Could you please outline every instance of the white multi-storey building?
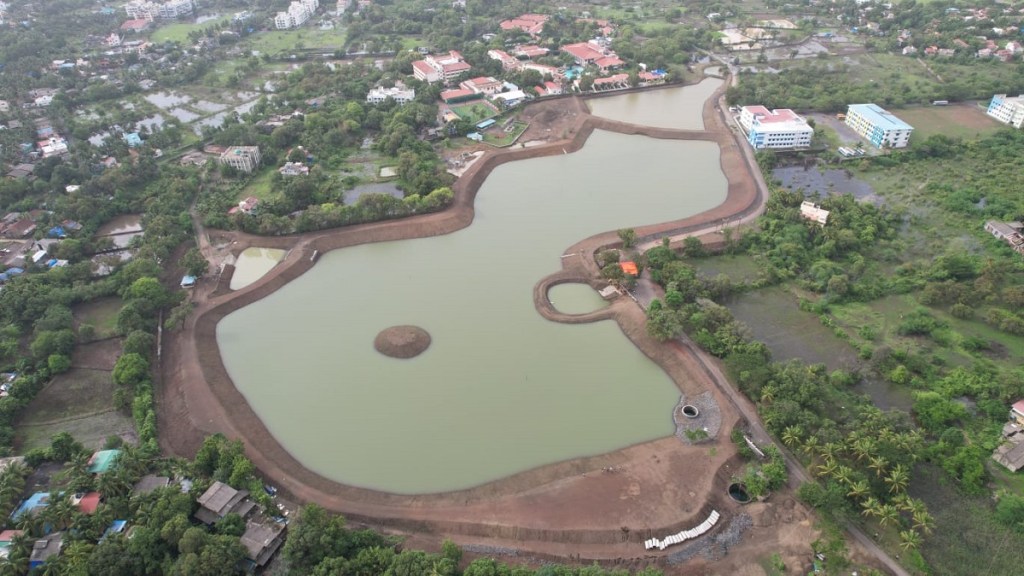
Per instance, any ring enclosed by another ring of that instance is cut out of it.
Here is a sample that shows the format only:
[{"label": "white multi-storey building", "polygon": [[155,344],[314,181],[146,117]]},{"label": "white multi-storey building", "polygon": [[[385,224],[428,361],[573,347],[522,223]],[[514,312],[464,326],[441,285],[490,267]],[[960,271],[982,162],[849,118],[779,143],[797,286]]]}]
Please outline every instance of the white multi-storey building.
[{"label": "white multi-storey building", "polygon": [[319,0],[293,0],[289,6],[287,11],[278,12],[274,20],[276,29],[287,29],[302,26],[315,13],[319,6]]},{"label": "white multi-storey building", "polygon": [[770,110],[762,106],[746,106],[741,109],[740,122],[747,134],[747,140],[755,149],[776,148],[801,148],[810,146],[813,134],[813,130],[804,119],[789,109],[782,109]]},{"label": "white multi-storey building", "polygon": [[389,97],[399,104],[404,104],[412,101],[415,97],[415,90],[407,87],[403,84],[399,82],[393,88],[375,87],[369,91],[366,98],[366,102],[372,104],[377,104],[385,102]]},{"label": "white multi-storey building", "polygon": [[872,103],[866,104],[853,104],[849,105],[845,120],[846,124],[877,148],[902,148],[907,146],[913,127],[898,118],[889,112]]},{"label": "white multi-storey building", "polygon": [[194,12],[195,8],[194,0],[171,0],[161,3],[144,0],[134,0],[124,6],[127,16],[132,19],[136,19],[152,21],[158,18],[163,19],[173,19],[190,15]]},{"label": "white multi-storey building", "polygon": [[987,114],[991,117],[1003,123],[1019,129],[1024,125],[1024,95],[1013,97],[1009,97],[1004,94],[999,95],[994,95],[987,110]]},{"label": "white multi-storey building", "polygon": [[260,163],[261,159],[261,155],[259,147],[255,146],[233,146],[221,154],[218,161],[222,164],[230,166],[240,171],[249,173],[253,172]]}]

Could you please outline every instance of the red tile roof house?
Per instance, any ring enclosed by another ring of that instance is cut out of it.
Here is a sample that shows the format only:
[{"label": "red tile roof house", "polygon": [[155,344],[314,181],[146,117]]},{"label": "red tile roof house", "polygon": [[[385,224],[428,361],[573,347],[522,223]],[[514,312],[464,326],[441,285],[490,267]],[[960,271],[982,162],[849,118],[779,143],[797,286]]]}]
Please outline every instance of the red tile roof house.
[{"label": "red tile roof house", "polygon": [[102,498],[100,492],[91,492],[84,495],[80,498],[75,497],[76,502],[75,503],[81,512],[89,515],[94,514],[97,510]]},{"label": "red tile roof house", "polygon": [[518,17],[503,21],[499,25],[501,29],[505,31],[518,30],[525,32],[533,36],[537,36],[541,34],[545,23],[550,17],[538,14],[524,14]]},{"label": "red tile roof house", "polygon": [[504,83],[492,77],[477,77],[460,83],[460,88],[471,91],[475,93],[480,93],[490,95],[500,92],[503,89]]},{"label": "red tile roof house", "polygon": [[513,48],[516,57],[530,59],[547,55],[550,51],[549,49],[537,46],[538,45],[518,45]]},{"label": "red tile roof house", "polygon": [[135,19],[133,20],[128,20],[121,25],[120,29],[123,30],[136,33],[140,33],[149,29],[152,24],[150,21],[142,19]]},{"label": "red tile roof house", "polygon": [[608,77],[595,79],[593,85],[593,91],[599,91],[629,88],[629,74],[621,73]]},{"label": "red tile roof house", "polygon": [[621,65],[622,61],[618,59],[614,52],[605,50],[596,44],[589,42],[572,44],[561,46],[562,51],[570,54],[578,65],[584,66],[591,64],[598,64],[600,67],[599,61],[606,58],[610,58],[615,60],[604,60],[605,67]]},{"label": "red tile roof house", "polygon": [[228,212],[229,215],[239,213],[241,213],[249,215],[254,214],[259,202],[258,198],[250,196],[243,200],[236,206],[231,208]]},{"label": "red tile roof house", "polygon": [[469,71],[472,67],[463,58],[459,52],[452,50],[446,54],[438,55],[429,55],[422,60],[413,62],[413,73],[417,79],[430,83],[440,81],[449,82]]}]

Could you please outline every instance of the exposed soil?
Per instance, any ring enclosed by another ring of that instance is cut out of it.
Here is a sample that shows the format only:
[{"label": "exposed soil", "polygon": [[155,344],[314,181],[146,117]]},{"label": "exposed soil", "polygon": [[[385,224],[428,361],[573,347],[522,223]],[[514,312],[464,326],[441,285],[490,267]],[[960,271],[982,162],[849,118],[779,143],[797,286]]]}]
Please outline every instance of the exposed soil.
[{"label": "exposed soil", "polygon": [[390,327],[381,331],[374,340],[374,346],[377,351],[389,357],[405,359],[417,356],[426,350],[431,345],[431,335],[425,330],[416,326],[403,325]]},{"label": "exposed soil", "polygon": [[[204,280],[191,293],[197,309],[180,331],[165,333],[158,397],[160,440],[164,452],[186,456],[194,454],[205,435],[219,432],[244,441],[247,455],[270,481],[298,501],[312,501],[362,523],[411,536],[410,545],[433,548],[446,536],[461,544],[478,544],[516,551],[516,562],[600,562],[625,568],[659,564],[675,573],[707,573],[709,563],[696,558],[684,566],[668,567],[664,560],[672,550],[645,552],[643,540],[672,533],[700,523],[713,508],[722,514],[724,527],[741,506],[727,497],[726,488],[741,466],[728,433],[742,421],[738,406],[718,390],[708,367],[689,347],[656,342],[645,333],[645,312],[625,297],[592,314],[565,316],[549,305],[546,296],[549,286],[568,281],[603,286],[593,255],[600,250],[621,244],[615,230],[596,235],[566,249],[581,256],[561,259],[563,269],[537,283],[534,302],[540,315],[559,322],[586,322],[612,318],[639,349],[664,369],[687,397],[711,391],[722,412],[722,434],[696,447],[670,437],[603,454],[539,467],[470,489],[429,495],[400,495],[340,484],[305,468],[277,442],[232,383],[219,354],[215,326],[226,315],[268,295],[310,269],[322,252],[359,244],[448,234],[472,223],[474,195],[493,168],[505,162],[577,151],[595,128],[662,138],[717,141],[721,150],[721,167],[728,180],[728,197],[722,205],[690,218],[636,229],[641,240],[709,234],[726,222],[738,224],[757,216],[764,205],[752,156],[736,141],[719,109],[725,85],[704,108],[706,131],[651,129],[589,116],[582,99],[570,97],[528,104],[521,114],[532,124],[521,140],[532,145],[485,152],[453,185],[454,204],[443,212],[290,237],[264,237],[217,231],[218,245],[212,246],[205,230],[196,222],[199,247],[213,264],[226,262],[249,246],[287,249],[285,259],[265,276],[238,292],[227,289],[230,273]],[[755,526],[727,558],[712,566],[733,574],[774,552],[781,552],[794,566],[817,534],[806,519],[809,512],[783,492],[776,495],[792,513],[755,518]]]}]

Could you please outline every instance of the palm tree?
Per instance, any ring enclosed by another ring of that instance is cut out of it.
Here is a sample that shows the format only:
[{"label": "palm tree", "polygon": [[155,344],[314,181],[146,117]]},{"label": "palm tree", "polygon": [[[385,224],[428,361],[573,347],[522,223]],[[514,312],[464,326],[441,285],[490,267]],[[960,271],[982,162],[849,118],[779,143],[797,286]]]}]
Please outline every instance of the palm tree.
[{"label": "palm tree", "polygon": [[836,463],[834,459],[830,457],[826,457],[823,464],[818,466],[818,475],[821,476],[831,475],[835,473],[837,467]]},{"label": "palm tree", "polygon": [[804,452],[808,454],[813,454],[816,450],[819,442],[817,436],[812,434],[805,441],[803,447]]},{"label": "palm tree", "polygon": [[822,446],[819,452],[821,456],[828,460],[829,459],[834,459],[840,449],[839,445],[833,442],[828,442]]},{"label": "palm tree", "polygon": [[760,399],[762,403],[770,404],[774,401],[775,397],[775,392],[774,387],[770,386],[764,386],[761,391],[761,395]]},{"label": "palm tree", "polygon": [[863,507],[862,515],[879,517],[881,513],[881,503],[873,496],[869,496],[861,503],[862,509]]},{"label": "palm tree", "polygon": [[879,507],[879,512],[878,517],[880,525],[885,526],[890,522],[895,523],[899,517],[899,510],[895,505],[889,504],[884,504]]},{"label": "palm tree", "polygon": [[846,485],[850,485],[853,471],[850,467],[843,465],[839,465],[836,469],[833,475],[834,479]]},{"label": "palm tree", "polygon": [[794,448],[795,445],[799,443],[801,437],[803,432],[800,426],[793,425],[785,428],[782,434],[782,440],[785,445],[790,448]]},{"label": "palm tree", "polygon": [[852,498],[859,499],[864,497],[870,492],[870,488],[866,480],[861,479],[851,484],[847,496]]},{"label": "palm tree", "polygon": [[916,531],[912,529],[910,530],[900,531],[901,547],[906,551],[913,549],[917,549],[921,543],[921,535]]},{"label": "palm tree", "polygon": [[915,529],[919,529],[926,534],[931,534],[934,527],[934,519],[930,513],[926,510],[920,510],[913,512],[912,516],[913,520],[913,526]]},{"label": "palm tree", "polygon": [[880,477],[884,475],[887,469],[888,465],[888,461],[884,457],[880,456],[876,456],[872,457],[869,457],[869,468],[875,471],[876,475]]},{"label": "palm tree", "polygon": [[867,437],[863,437],[856,440],[852,445],[853,451],[857,461],[859,462],[872,456],[876,447],[873,439]]},{"label": "palm tree", "polygon": [[885,483],[889,485],[890,493],[896,493],[905,491],[909,482],[909,474],[905,466],[901,463],[895,466],[884,479]]}]

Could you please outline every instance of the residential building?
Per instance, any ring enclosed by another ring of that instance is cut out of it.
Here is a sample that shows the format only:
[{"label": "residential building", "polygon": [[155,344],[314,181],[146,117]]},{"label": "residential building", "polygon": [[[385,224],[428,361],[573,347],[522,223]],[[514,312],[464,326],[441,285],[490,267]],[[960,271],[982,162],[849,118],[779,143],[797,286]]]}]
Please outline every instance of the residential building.
[{"label": "residential building", "polygon": [[902,148],[907,146],[913,127],[898,118],[889,112],[872,103],[849,105],[845,120],[847,125],[877,148]]},{"label": "residential building", "polygon": [[504,83],[492,77],[476,77],[460,83],[460,87],[478,94],[493,95],[502,91]]},{"label": "residential building", "polygon": [[397,82],[393,88],[375,87],[369,91],[366,98],[366,102],[372,104],[377,104],[385,102],[389,98],[400,104],[404,104],[413,101],[415,97],[415,90],[407,87],[402,82]]},{"label": "residential building", "polygon": [[1019,426],[1024,427],[1024,399],[1019,400],[1012,405],[1010,415],[1011,420],[1015,422]]},{"label": "residential building", "polygon": [[[595,42],[584,42],[580,43],[572,44],[562,46],[560,50],[569,54],[573,57],[577,65],[584,66],[592,64],[599,65],[598,61],[604,58],[611,58],[618,59],[615,53],[603,47],[599,44]],[[621,65],[621,59],[617,65]],[[607,63],[611,61],[604,61]]]},{"label": "residential building", "polygon": [[134,0],[124,6],[127,16],[132,19],[141,19],[152,21],[158,18],[163,19],[172,19],[191,15],[195,11],[195,6],[193,0],[170,0],[160,3],[143,0]]},{"label": "residential building", "polygon": [[446,54],[428,55],[422,60],[413,62],[414,75],[417,79],[430,83],[441,81],[448,83],[469,71],[471,67],[463,58],[459,52],[452,50]]},{"label": "residential building", "polygon": [[563,90],[561,85],[557,83],[549,81],[547,81],[542,84],[534,88],[538,95],[542,96],[553,95],[559,95],[563,93]]},{"label": "residential building", "polygon": [[776,148],[801,148],[810,146],[814,130],[807,124],[806,120],[789,109],[781,109],[769,110],[762,106],[746,106],[741,109],[740,122],[743,128],[747,133],[747,140],[755,149]]},{"label": "residential building", "polygon": [[88,462],[88,472],[91,474],[102,474],[111,470],[115,464],[121,452],[120,450],[113,449],[98,451],[94,453]]},{"label": "residential building", "polygon": [[805,201],[801,203],[800,211],[800,215],[804,218],[812,221],[824,226],[827,222],[830,212],[809,201]]},{"label": "residential building", "polygon": [[302,26],[315,13],[319,6],[319,0],[293,0],[286,11],[278,12],[274,20],[276,29],[287,29]]},{"label": "residential building", "polygon": [[229,215],[240,213],[247,215],[253,215],[258,207],[259,203],[259,199],[252,196],[250,196],[238,202],[237,206],[232,207],[228,212]]},{"label": "residential building", "polygon": [[246,525],[246,529],[241,538],[241,542],[246,550],[246,561],[254,568],[265,566],[280,547],[284,540],[285,525],[266,521],[259,522],[249,521]]},{"label": "residential building", "polygon": [[149,29],[152,25],[151,21],[144,19],[132,19],[124,22],[119,28],[127,32],[140,33],[144,32]]},{"label": "residential building", "polygon": [[135,484],[132,490],[132,495],[138,496],[148,494],[160,488],[166,487],[170,485],[170,478],[165,476],[150,475],[146,475]]},{"label": "residential building", "polygon": [[249,173],[253,172],[260,163],[261,157],[260,151],[258,146],[235,146],[229,148],[221,154],[218,160],[221,164],[227,165],[240,171]]},{"label": "residential building", "polygon": [[0,534],[0,560],[8,558],[11,546],[13,543],[15,538],[22,535],[24,532],[20,530],[3,530]]},{"label": "residential building", "polygon": [[[1024,255],[1024,223],[1018,222],[1010,222],[988,221],[983,225],[985,230],[997,238],[1009,244],[1012,249],[1020,254]],[[1024,425],[1024,399],[1013,406],[1016,412],[1019,406],[1021,417],[1021,424]]]},{"label": "residential building", "polygon": [[493,98],[495,102],[499,103],[504,108],[510,108],[518,105],[527,99],[527,95],[521,89],[517,89],[495,94]]},{"label": "residential building", "polygon": [[34,542],[30,556],[29,569],[31,571],[35,570],[41,566],[50,558],[59,555],[62,547],[63,532],[56,532],[43,537]]},{"label": "residential building", "polygon": [[58,136],[53,136],[46,140],[39,141],[37,145],[41,153],[43,158],[47,158],[62,155],[68,153],[68,146],[66,140]]},{"label": "residential building", "polygon": [[608,77],[598,78],[594,80],[592,88],[595,91],[604,91],[609,90],[624,89],[629,87],[629,75],[624,73],[619,73]]},{"label": "residential building", "polygon": [[991,117],[1003,123],[1019,129],[1024,123],[1024,95],[1020,95],[1016,97],[1009,97],[1003,94],[993,96],[986,113]]},{"label": "residential building", "polygon": [[499,25],[503,31],[519,30],[535,37],[542,33],[544,25],[549,18],[547,15],[533,14],[524,14],[518,17],[503,21]]},{"label": "residential building", "polygon": [[550,52],[548,48],[540,47],[536,45],[518,45],[513,48],[514,55],[518,58],[527,59],[531,59],[544,56]]},{"label": "residential building", "polygon": [[287,177],[303,175],[308,175],[309,171],[309,167],[301,162],[286,162],[283,166],[279,168],[279,174],[284,177]]},{"label": "residential building", "polygon": [[493,60],[501,62],[503,70],[508,71],[519,69],[520,64],[520,60],[517,58],[510,55],[504,51],[492,49],[488,51],[488,56]]},{"label": "residential building", "polygon": [[253,511],[256,505],[249,497],[249,492],[244,490],[239,491],[217,480],[197,500],[200,507],[195,514],[195,518],[206,524],[213,524],[222,518],[233,513],[245,518]]}]

